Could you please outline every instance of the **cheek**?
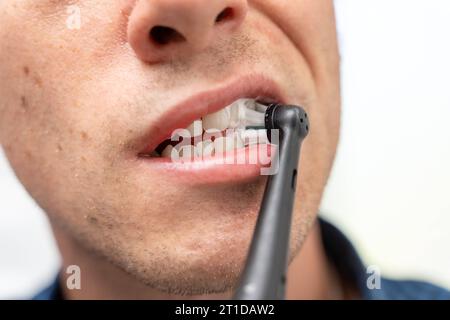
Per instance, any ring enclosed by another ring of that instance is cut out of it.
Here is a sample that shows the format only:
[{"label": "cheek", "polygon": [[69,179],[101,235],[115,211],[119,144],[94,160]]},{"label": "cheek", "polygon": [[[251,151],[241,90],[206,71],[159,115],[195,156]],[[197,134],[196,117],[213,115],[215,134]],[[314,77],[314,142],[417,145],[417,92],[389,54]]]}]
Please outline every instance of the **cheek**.
[{"label": "cheek", "polygon": [[[94,162],[92,155],[93,143],[88,137],[95,136],[102,141],[102,132],[94,130],[100,126],[93,116],[91,121],[80,122],[84,114],[90,116],[88,110],[82,108],[82,103],[77,97],[84,96],[78,90],[77,84],[83,82],[89,75],[80,73],[80,70],[92,70],[89,66],[77,64],[78,55],[75,46],[80,46],[81,42],[75,39],[70,46],[67,40],[71,38],[64,26],[64,14],[55,13],[51,18],[44,15],[51,13],[44,11],[50,8],[50,1],[40,1],[32,8],[24,8],[32,4],[26,1],[15,12],[13,17],[5,17],[5,7],[0,8],[1,27],[0,32],[0,115],[0,139],[20,178],[27,184],[32,184],[36,180],[48,179],[85,162]],[[54,25],[50,26],[48,21],[53,21]]]},{"label": "cheek", "polygon": [[86,180],[95,183],[95,176],[91,173],[96,170],[100,172],[99,155],[95,152],[96,143],[92,137],[101,142],[105,133],[97,129],[96,117],[84,123],[80,121],[87,112],[81,106],[77,106],[73,101],[69,104],[71,94],[55,86],[50,76],[43,72],[44,68],[37,68],[35,60],[23,57],[18,64],[0,64],[0,95],[4,98],[1,113],[1,141],[7,156],[11,163],[17,175],[31,195],[44,207],[53,209],[58,206],[55,201],[66,202],[78,192],[87,186]]}]

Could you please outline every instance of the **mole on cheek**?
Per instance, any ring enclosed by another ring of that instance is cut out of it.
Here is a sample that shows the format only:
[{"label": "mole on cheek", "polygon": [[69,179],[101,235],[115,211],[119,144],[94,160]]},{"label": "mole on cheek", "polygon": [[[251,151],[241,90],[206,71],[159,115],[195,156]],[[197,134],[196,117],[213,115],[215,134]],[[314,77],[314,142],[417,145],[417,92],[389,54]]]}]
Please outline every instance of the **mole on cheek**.
[{"label": "mole on cheek", "polygon": [[28,66],[24,66],[23,69],[23,73],[24,71],[25,76],[28,76],[30,72],[29,67]]},{"label": "mole on cheek", "polygon": [[26,150],[25,153],[26,158],[29,160],[33,159],[33,154],[30,150]]},{"label": "mole on cheek", "polygon": [[90,137],[88,135],[84,130],[83,132],[82,130],[81,135],[82,140],[86,140]]},{"label": "mole on cheek", "polygon": [[28,102],[25,96],[21,96],[21,106],[23,110],[27,110],[29,105],[28,106]]},{"label": "mole on cheek", "polygon": [[[37,75],[36,73],[32,79],[35,85],[41,88],[43,86],[43,82],[41,78],[38,74]],[[23,68],[23,72],[26,77],[28,77],[29,76],[31,72],[29,67],[28,66],[24,66]]]}]

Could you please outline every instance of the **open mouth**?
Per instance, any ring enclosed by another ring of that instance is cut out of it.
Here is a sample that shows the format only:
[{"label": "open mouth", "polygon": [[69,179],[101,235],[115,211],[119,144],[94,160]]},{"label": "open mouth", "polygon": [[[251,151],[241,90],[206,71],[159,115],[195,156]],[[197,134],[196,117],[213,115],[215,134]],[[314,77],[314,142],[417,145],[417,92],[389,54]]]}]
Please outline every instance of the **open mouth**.
[{"label": "open mouth", "polygon": [[253,181],[263,175],[271,174],[272,168],[276,170],[277,162],[277,143],[272,144],[268,143],[267,131],[264,127],[264,116],[268,105],[275,103],[286,104],[288,99],[286,93],[273,79],[260,74],[255,73],[237,77],[232,81],[218,87],[196,93],[186,99],[166,108],[163,112],[153,119],[145,132],[135,142],[143,148],[137,154],[139,167],[150,176],[163,174],[165,178],[190,185],[225,183],[237,183],[245,181]]},{"label": "open mouth", "polygon": [[268,145],[267,133],[264,127],[264,116],[268,105],[278,102],[271,98],[261,96],[254,98],[239,98],[229,105],[215,112],[206,114],[194,121],[187,127],[174,130],[169,137],[160,142],[155,149],[142,155],[151,158],[169,158],[176,161],[194,161],[214,157],[219,157],[227,153],[237,150],[257,145]]}]

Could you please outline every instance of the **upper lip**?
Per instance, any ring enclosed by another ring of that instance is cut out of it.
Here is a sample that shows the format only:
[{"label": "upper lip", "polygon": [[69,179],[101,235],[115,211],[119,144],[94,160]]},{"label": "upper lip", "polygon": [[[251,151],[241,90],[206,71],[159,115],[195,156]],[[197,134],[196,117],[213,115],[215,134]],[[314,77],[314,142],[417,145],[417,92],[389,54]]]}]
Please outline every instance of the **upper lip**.
[{"label": "upper lip", "polygon": [[141,155],[148,154],[157,148],[160,143],[166,139],[170,138],[171,134],[177,129],[189,127],[188,126],[194,121],[208,114],[213,113],[222,109],[241,98],[256,98],[261,97],[281,103],[286,103],[282,90],[275,81],[265,76],[259,75],[250,75],[241,77],[234,81],[224,86],[207,91],[200,92],[173,106],[163,113],[154,121],[154,125],[150,127],[145,136],[147,137],[145,150],[139,153]]}]

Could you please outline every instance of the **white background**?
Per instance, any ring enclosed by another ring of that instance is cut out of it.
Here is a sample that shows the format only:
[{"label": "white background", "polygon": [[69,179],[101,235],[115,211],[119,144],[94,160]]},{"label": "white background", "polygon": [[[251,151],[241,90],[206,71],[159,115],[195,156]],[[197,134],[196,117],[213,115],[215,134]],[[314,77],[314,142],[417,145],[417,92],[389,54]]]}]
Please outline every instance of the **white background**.
[{"label": "white background", "polygon": [[[324,215],[342,228],[355,243],[366,263],[380,266],[382,275],[393,277],[412,277],[437,282],[450,288],[450,82],[450,1],[443,0],[336,0],[342,56],[343,102],[343,124],[342,137],[335,167],[323,201]],[[52,280],[58,267],[59,257],[49,232],[47,221],[16,180],[0,152],[0,298],[27,297]]]}]

